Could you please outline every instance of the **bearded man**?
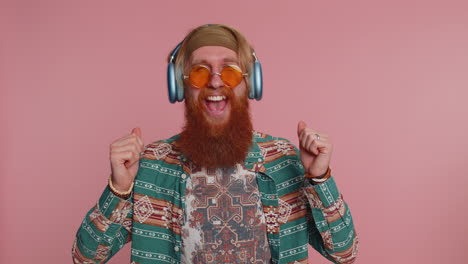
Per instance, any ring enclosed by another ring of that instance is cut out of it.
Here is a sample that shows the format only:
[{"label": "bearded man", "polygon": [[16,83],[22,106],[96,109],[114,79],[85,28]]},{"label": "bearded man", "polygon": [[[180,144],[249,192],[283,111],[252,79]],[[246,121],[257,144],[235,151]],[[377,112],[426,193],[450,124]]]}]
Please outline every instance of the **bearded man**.
[{"label": "bearded man", "polygon": [[[332,149],[328,136],[306,127],[303,121],[298,123],[299,150],[288,140],[253,131],[248,100],[252,91],[254,69],[255,53],[242,34],[227,25],[205,25],[192,30],[169,56],[169,62],[174,65],[175,73],[167,76],[176,76],[178,98],[185,101],[185,126],[179,135],[143,146],[140,128],[134,128],[131,134],[115,141],[110,145],[111,174],[108,184],[95,207],[89,211],[77,233],[72,252],[74,263],[105,263],[127,242],[132,241],[131,263],[308,263],[308,243],[321,254],[334,263],[351,263],[355,260],[358,242],[350,212],[337,188],[329,167]],[[259,90],[253,98],[260,99]],[[170,100],[175,101],[171,93]]]}]

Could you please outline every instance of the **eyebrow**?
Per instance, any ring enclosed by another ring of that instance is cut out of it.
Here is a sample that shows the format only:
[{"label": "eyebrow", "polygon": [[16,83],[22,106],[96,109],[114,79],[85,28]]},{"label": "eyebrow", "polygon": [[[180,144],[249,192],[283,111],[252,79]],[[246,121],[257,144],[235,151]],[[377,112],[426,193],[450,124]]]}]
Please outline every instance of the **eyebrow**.
[{"label": "eyebrow", "polygon": [[[229,62],[238,63],[238,59],[236,58],[230,57],[226,57],[228,58],[224,58],[223,61],[224,63]],[[192,65],[197,64],[210,64],[204,59],[200,60],[197,60],[193,62],[192,61]]]}]

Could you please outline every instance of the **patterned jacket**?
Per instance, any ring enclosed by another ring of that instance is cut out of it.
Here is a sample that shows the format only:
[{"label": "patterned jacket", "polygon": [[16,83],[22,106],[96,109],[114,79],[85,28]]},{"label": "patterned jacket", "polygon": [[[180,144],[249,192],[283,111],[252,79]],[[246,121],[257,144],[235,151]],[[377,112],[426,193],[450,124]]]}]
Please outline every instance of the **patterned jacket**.
[{"label": "patterned jacket", "polygon": [[[191,171],[190,164],[178,148],[176,143],[177,135],[169,139],[155,142],[146,146],[140,158],[138,171],[134,184],[132,196],[126,200],[117,197],[106,187],[98,202],[86,215],[77,233],[72,253],[74,263],[105,263],[121,248],[131,240],[131,263],[180,263],[181,255],[181,228],[183,224],[186,180]],[[267,234],[272,257],[272,263],[307,263],[308,243],[321,254],[334,263],[353,263],[357,253],[358,242],[349,208],[337,188],[333,177],[322,183],[315,185],[304,179],[304,172],[297,148],[285,139],[272,137],[268,135],[254,132],[253,143],[244,162],[244,167],[256,173],[258,185],[267,226]]]}]

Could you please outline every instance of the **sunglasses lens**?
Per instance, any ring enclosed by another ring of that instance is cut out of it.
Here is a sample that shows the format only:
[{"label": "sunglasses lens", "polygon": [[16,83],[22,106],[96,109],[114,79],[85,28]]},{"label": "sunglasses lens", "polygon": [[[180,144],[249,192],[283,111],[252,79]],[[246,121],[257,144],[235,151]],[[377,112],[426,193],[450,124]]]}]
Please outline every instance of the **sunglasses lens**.
[{"label": "sunglasses lens", "polygon": [[233,88],[240,84],[243,76],[240,68],[236,66],[227,66],[225,67],[224,67],[221,73],[221,78],[225,85],[229,87]]},{"label": "sunglasses lens", "polygon": [[209,80],[210,76],[210,72],[208,68],[201,66],[197,66],[193,68],[192,67],[191,73],[190,71],[189,78],[190,82],[194,87],[201,88],[205,87]]}]

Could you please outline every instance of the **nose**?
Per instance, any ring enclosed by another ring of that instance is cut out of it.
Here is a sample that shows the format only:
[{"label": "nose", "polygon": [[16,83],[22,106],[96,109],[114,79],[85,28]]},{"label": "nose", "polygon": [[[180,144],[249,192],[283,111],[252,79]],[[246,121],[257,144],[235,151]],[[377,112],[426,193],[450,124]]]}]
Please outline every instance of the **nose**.
[{"label": "nose", "polygon": [[214,72],[216,73],[212,73],[211,76],[210,80],[207,86],[208,88],[215,89],[221,88],[225,85],[224,84],[221,78],[221,75],[222,74]]}]

